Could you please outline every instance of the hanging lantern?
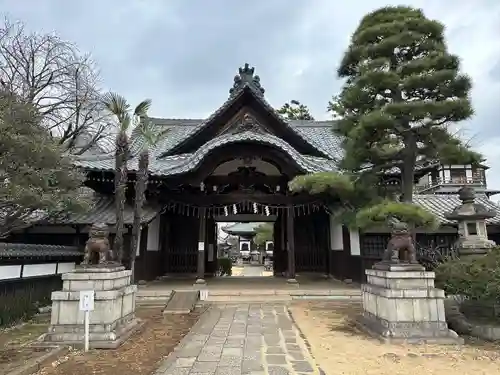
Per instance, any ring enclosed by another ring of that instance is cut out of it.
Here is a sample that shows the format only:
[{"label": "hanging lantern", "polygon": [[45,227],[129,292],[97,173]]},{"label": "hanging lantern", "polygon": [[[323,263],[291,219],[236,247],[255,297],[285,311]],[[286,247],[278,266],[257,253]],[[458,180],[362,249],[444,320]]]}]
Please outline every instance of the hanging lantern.
[{"label": "hanging lantern", "polygon": [[258,208],[256,203],[254,201],[253,206],[253,210],[254,214],[257,214],[258,212]]},{"label": "hanging lantern", "polygon": [[236,204],[234,204],[233,207],[233,214],[236,215],[238,213]]},{"label": "hanging lantern", "polygon": [[217,187],[215,184],[213,187],[213,192],[217,192]]},{"label": "hanging lantern", "polygon": [[265,212],[266,216],[269,216],[270,214],[270,210],[268,206],[265,207]]},{"label": "hanging lantern", "polygon": [[280,185],[277,185],[276,188],[276,192],[279,192],[280,190]]},{"label": "hanging lantern", "polygon": [[228,216],[228,210],[227,206],[224,206],[224,216]]},{"label": "hanging lantern", "polygon": [[205,190],[205,186],[204,182],[201,182],[200,185],[200,190],[203,192]]}]

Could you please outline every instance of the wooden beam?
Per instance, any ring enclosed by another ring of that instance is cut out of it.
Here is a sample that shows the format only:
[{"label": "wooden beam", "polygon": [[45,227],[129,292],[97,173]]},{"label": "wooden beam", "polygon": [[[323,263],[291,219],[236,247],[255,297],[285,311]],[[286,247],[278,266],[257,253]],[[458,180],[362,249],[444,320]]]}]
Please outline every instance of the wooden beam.
[{"label": "wooden beam", "polygon": [[249,193],[235,193],[216,195],[218,194],[204,194],[174,193],[166,193],[164,196],[160,194],[159,198],[166,203],[170,201],[175,201],[202,207],[204,206],[219,205],[228,205],[246,201],[257,202],[255,203],[274,205],[292,205],[305,204],[322,201],[321,196],[313,196],[306,194],[287,195],[277,194]]}]

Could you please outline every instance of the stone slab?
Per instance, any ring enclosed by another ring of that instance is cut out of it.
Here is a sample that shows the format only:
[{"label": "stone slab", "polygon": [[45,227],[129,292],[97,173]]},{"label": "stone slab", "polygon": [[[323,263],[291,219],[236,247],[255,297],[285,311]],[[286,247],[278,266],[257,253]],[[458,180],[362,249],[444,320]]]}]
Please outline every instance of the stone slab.
[{"label": "stone slab", "polygon": [[362,331],[384,343],[391,344],[429,344],[452,345],[460,345],[464,343],[464,339],[459,336],[447,327],[446,323],[436,322],[399,322],[389,323],[364,313],[353,320],[353,323]]},{"label": "stone slab", "polygon": [[[112,336],[104,340],[99,340],[91,335],[89,336],[95,340],[89,340],[89,347],[92,349],[115,349],[119,347],[132,335],[143,328],[145,322],[137,318],[135,318],[125,326],[121,326]],[[84,344],[82,333],[73,333],[55,334],[47,333],[42,335],[40,339],[41,341],[37,343],[37,346],[52,346],[56,345],[67,346],[71,346],[79,348],[83,348]]]},{"label": "stone slab", "polygon": [[379,270],[397,272],[404,272],[415,271],[420,272],[425,271],[425,267],[419,264],[403,263],[390,263],[378,262],[380,263],[376,263],[373,267],[374,270]]},{"label": "stone slab", "polygon": [[[212,374],[246,375],[320,373],[297,328],[289,315],[285,304],[244,303],[237,305],[212,306],[203,315],[190,332],[160,366],[154,375],[190,374],[188,375]],[[291,340],[293,334],[295,342],[286,343]],[[238,333],[233,332],[237,327]]]},{"label": "stone slab", "polygon": [[191,312],[195,307],[198,301],[201,293],[197,290],[193,290],[191,291],[174,291],[172,294],[163,311],[164,314],[186,314]]}]

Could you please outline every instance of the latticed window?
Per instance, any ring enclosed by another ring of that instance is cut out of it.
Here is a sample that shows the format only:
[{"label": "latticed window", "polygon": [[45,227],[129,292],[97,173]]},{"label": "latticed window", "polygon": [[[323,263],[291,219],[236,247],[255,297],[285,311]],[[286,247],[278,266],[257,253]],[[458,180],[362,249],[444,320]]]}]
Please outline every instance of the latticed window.
[{"label": "latticed window", "polygon": [[363,234],[360,236],[361,254],[362,256],[368,258],[381,258],[386,248],[390,238],[390,234]]}]

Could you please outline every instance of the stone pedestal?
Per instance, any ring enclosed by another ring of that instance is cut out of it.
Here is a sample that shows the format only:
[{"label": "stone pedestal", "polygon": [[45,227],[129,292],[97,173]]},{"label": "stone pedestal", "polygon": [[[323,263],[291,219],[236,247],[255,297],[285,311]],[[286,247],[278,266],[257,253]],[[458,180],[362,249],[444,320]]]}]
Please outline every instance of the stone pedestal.
[{"label": "stone pedestal", "polygon": [[135,330],[141,326],[141,321],[135,317],[135,300],[137,289],[137,285],[131,285],[131,271],[127,270],[122,266],[106,267],[87,266],[77,268],[72,272],[62,275],[63,285],[63,290],[52,292],[52,305],[51,324],[47,333],[43,337],[43,342],[52,345],[56,344],[80,346],[84,341],[84,312],[79,310],[79,303],[80,291],[87,290],[95,290],[94,310],[89,313],[90,328],[89,343],[91,348],[116,348],[128,338]]},{"label": "stone pedestal", "polygon": [[366,270],[367,284],[362,285],[363,312],[358,321],[361,328],[385,342],[394,343],[422,343],[460,344],[464,341],[453,331],[448,328],[445,317],[444,304],[444,291],[434,287],[435,272],[428,272],[420,265],[407,264],[409,265],[378,264],[372,269]]}]

